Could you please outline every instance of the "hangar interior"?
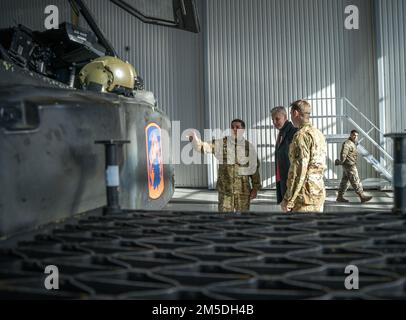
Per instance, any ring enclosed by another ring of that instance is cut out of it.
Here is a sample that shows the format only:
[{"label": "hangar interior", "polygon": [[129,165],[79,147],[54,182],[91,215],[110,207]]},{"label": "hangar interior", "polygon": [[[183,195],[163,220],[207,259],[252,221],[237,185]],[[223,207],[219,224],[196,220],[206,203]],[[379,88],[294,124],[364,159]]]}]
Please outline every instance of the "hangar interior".
[{"label": "hangar interior", "polygon": [[[73,20],[72,1],[80,9],[87,8],[118,57],[132,65],[143,83],[143,95],[116,99],[110,95],[88,95],[63,84],[48,83],[47,90],[59,85],[59,91],[41,93],[38,76],[35,83],[0,78],[0,163],[3,169],[0,176],[0,299],[39,298],[142,299],[345,299],[406,298],[406,288],[405,159],[395,153],[404,154],[405,142],[394,143],[387,133],[406,133],[406,117],[403,104],[406,99],[406,67],[405,63],[406,5],[405,0],[193,0],[182,1],[108,0],[54,0],[60,22]],[[311,122],[325,135],[327,143],[326,198],[324,215],[286,215],[276,201],[275,147],[278,132],[273,125],[270,110],[276,106],[288,106],[297,99],[308,100],[312,106]],[[191,164],[180,161],[182,154],[190,155],[189,131],[209,132],[207,139],[218,138],[234,118],[243,119],[247,125],[246,138],[257,147],[262,188],[247,214],[219,215],[217,187],[218,167],[214,156],[197,156]],[[337,189],[344,170],[333,163],[339,158],[342,144],[354,129],[359,132],[359,174],[365,189],[374,199],[362,205],[352,189],[346,195],[349,203],[336,203]],[[155,198],[147,194],[146,167],[150,145],[144,142],[150,120],[161,124],[159,130],[170,132],[170,147],[164,155],[171,164],[161,177],[166,190]],[[2,30],[21,23],[32,30],[44,31],[44,0],[25,1],[0,1],[0,44],[4,46]],[[176,4],[184,11],[185,4],[195,4],[200,29],[198,33],[144,23],[116,4],[122,2],[141,7],[145,15],[161,14],[160,23],[169,24],[164,9]],[[63,272],[59,296],[38,286],[37,274],[50,264],[59,266]],[[341,268],[356,262],[364,276],[361,292],[351,292],[342,287]],[[119,157],[121,186],[109,191],[112,172],[104,171],[111,144],[125,153],[124,160]],[[26,127],[14,127],[2,114],[15,107],[20,98]],[[123,215],[101,214],[107,203],[118,200],[108,192],[120,192]],[[92,23],[80,19],[78,26],[93,29]],[[16,71],[4,62],[0,67],[1,72]],[[151,9],[157,3],[164,7],[160,13]],[[27,85],[36,99],[27,99]],[[351,22],[348,28],[348,17],[355,14]],[[27,32],[37,38],[42,34]]]},{"label": "hangar interior", "polygon": [[[405,4],[401,1],[325,1],[319,0],[297,1],[293,0],[283,1],[214,1],[197,1],[202,31],[197,35],[143,24],[115,11],[111,4],[100,6],[98,1],[88,1],[101,25],[119,52],[136,66],[145,78],[146,86],[155,93],[160,105],[173,121],[177,121],[181,133],[190,128],[195,128],[203,134],[204,130],[227,129],[234,118],[244,119],[247,124],[247,138],[258,146],[262,184],[265,190],[254,204],[258,210],[267,208],[275,187],[274,150],[277,132],[272,125],[270,110],[275,106],[285,106],[302,97],[312,102],[314,123],[326,136],[328,143],[328,158],[326,176],[327,187],[332,190],[337,189],[342,173],[341,168],[333,165],[339,154],[342,142],[353,128],[360,131],[360,143],[365,149],[359,164],[360,175],[365,188],[384,192],[374,192],[375,204],[355,208],[386,209],[385,204],[391,197],[390,191],[393,166],[393,147],[391,139],[383,137],[385,133],[406,131],[406,118],[401,107],[406,93],[404,50]],[[209,156],[207,165],[175,165],[175,185],[177,189],[172,202],[167,208],[174,209],[178,203],[184,210],[191,199],[201,203],[201,208],[213,208],[205,199],[216,192],[217,162]],[[359,29],[345,29],[345,7],[355,4],[359,11]],[[335,209],[334,192],[330,191],[328,202]],[[184,196],[196,190],[209,190],[193,197]],[[184,148],[188,141],[182,141],[180,149]],[[174,150],[173,154],[179,154],[180,150]]]},{"label": "hangar interior", "polygon": [[[140,23],[131,24],[128,16],[107,15],[105,11],[114,12],[113,7],[99,5],[98,1],[88,2],[95,10],[98,20],[121,54],[134,64],[145,77],[147,87],[155,93],[160,105],[173,121],[180,121],[180,133],[189,128],[195,128],[203,133],[204,129],[227,129],[231,120],[235,118],[245,119],[248,128],[257,130],[247,138],[258,144],[261,167],[261,176],[266,190],[275,187],[274,157],[273,153],[276,137],[270,117],[270,109],[275,106],[287,106],[296,99],[303,98],[312,100],[314,122],[329,139],[329,161],[326,177],[333,187],[342,173],[333,164],[338,154],[342,139],[353,128],[364,131],[363,142],[367,152],[384,165],[386,172],[392,172],[391,162],[383,151],[392,155],[391,140],[383,138],[383,133],[402,132],[406,127],[401,107],[405,93],[404,39],[404,5],[402,1],[293,1],[230,1],[197,1],[203,31],[198,35],[188,35],[176,30],[165,30]],[[180,165],[176,170],[176,187],[214,189],[216,184],[216,164],[210,161],[208,165]],[[344,25],[346,16],[345,7],[350,4],[357,5],[360,15],[359,30],[347,30]],[[360,163],[361,176],[365,179],[380,178],[383,174],[364,159]],[[125,47],[134,48],[126,52]],[[126,30],[129,25],[134,29]]]},{"label": "hangar interior", "polygon": [[[160,105],[173,121],[180,121],[180,132],[192,127],[202,132],[206,129],[227,129],[234,118],[245,119],[248,128],[256,129],[249,139],[258,144],[263,184],[267,190],[275,186],[274,158],[273,153],[276,137],[270,117],[270,109],[275,106],[286,106],[300,98],[312,99],[313,111],[314,122],[329,139],[329,161],[326,177],[333,187],[342,173],[332,164],[338,155],[341,140],[338,135],[347,135],[352,128],[364,131],[363,142],[367,152],[384,165],[385,171],[392,172],[391,164],[384,151],[392,155],[391,141],[382,137],[384,133],[403,132],[406,128],[406,120],[402,113],[402,102],[405,97],[404,22],[405,6],[402,1],[325,1],[319,0],[297,1],[214,1],[197,1],[202,29],[198,35],[143,24],[117,12],[111,4],[101,5],[99,1],[88,1],[102,27],[121,55],[133,63],[145,78],[147,88],[154,92]],[[216,184],[216,165],[210,161],[208,166],[194,165],[180,165],[176,170],[176,187],[214,189]],[[345,7],[355,4],[359,10],[359,30],[345,29]],[[383,174],[363,159],[360,163],[360,172],[363,180],[380,178]]]},{"label": "hangar interior", "polygon": [[[402,113],[402,103],[405,97],[406,88],[404,52],[405,6],[402,0],[380,1],[292,0],[220,1],[196,0],[201,30],[199,34],[184,32],[180,30],[145,24],[120,9],[110,1],[85,0],[100,27],[117,51],[118,55],[132,64],[143,78],[147,89],[153,92],[159,106],[171,119],[173,128],[182,133],[192,127],[203,134],[204,130],[219,130],[227,130],[233,118],[244,119],[247,125],[247,138],[258,146],[262,183],[265,190],[275,189],[274,150],[277,134],[272,125],[270,110],[275,106],[286,106],[300,98],[309,100],[312,104],[313,123],[326,135],[328,143],[328,168],[326,172],[326,181],[329,188],[337,188],[342,171],[333,164],[339,154],[342,142],[353,128],[359,131],[364,154],[359,164],[360,176],[366,186],[375,189],[390,189],[390,180],[393,168],[393,147],[390,139],[384,138],[384,134],[406,130],[406,119]],[[208,158],[208,164],[175,164],[175,186],[179,188],[205,189],[214,190],[216,186],[217,166],[214,159]],[[1,24],[6,26],[21,18],[34,29],[43,29],[44,12],[40,0],[27,2],[23,9],[15,10],[13,2],[2,2],[2,12],[16,12],[3,18]],[[353,4],[359,9],[358,29],[346,29],[345,20],[348,16],[344,9]],[[64,0],[53,1],[60,10],[61,19],[70,15]],[[188,142],[180,135],[181,144],[172,154],[178,155]]]}]

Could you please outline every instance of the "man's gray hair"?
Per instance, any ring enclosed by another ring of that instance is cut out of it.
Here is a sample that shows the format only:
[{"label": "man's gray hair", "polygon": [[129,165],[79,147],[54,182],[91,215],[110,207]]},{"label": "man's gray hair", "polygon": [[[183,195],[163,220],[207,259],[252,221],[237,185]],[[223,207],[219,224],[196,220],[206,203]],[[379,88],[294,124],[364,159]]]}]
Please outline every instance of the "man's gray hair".
[{"label": "man's gray hair", "polygon": [[281,106],[276,106],[278,107],[274,107],[271,111],[271,115],[273,118],[276,114],[281,113],[285,115],[287,118],[287,114],[288,115],[285,107]]}]

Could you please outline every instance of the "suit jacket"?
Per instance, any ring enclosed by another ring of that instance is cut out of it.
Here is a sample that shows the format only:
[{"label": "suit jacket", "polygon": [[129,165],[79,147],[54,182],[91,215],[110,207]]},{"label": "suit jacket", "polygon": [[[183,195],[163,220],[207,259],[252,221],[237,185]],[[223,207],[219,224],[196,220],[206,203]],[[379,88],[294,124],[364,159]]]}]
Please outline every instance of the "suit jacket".
[{"label": "suit jacket", "polygon": [[[279,169],[281,181],[276,185],[277,189],[277,200],[278,204],[281,203],[286,192],[288,175],[290,165],[289,156],[289,147],[298,129],[294,127],[290,121],[287,121],[279,133],[281,136],[281,142],[279,146],[277,141],[275,153],[275,158],[279,164]],[[276,171],[276,160],[275,162],[275,173]]]}]

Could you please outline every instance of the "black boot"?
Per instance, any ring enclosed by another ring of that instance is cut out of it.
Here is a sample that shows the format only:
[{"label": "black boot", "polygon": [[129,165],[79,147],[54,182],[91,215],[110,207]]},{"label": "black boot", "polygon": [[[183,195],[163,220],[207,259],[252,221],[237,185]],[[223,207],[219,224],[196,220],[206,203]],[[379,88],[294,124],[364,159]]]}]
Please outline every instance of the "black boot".
[{"label": "black boot", "polygon": [[336,201],[342,203],[349,203],[349,200],[345,199],[343,196],[343,194],[339,193],[337,198]]},{"label": "black boot", "polygon": [[358,195],[361,201],[361,203],[365,203],[370,201],[371,199],[372,201],[372,197],[371,196],[367,196],[362,192],[360,193],[358,193]]}]

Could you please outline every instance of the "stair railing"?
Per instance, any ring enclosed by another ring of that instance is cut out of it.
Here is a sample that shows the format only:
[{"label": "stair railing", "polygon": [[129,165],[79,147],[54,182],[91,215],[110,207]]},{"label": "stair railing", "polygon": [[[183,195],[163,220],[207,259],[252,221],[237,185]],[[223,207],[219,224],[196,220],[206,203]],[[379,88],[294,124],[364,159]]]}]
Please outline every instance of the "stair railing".
[{"label": "stair railing", "polygon": [[[344,127],[345,123],[350,124],[352,128],[356,129],[361,136],[359,141],[360,145],[363,141],[368,140],[379,153],[384,156],[381,160],[381,166],[388,172],[392,172],[393,161],[393,157],[387,152],[383,146],[373,139],[372,134],[375,130],[382,138],[384,134],[364,113],[362,113],[348,98],[345,97],[341,98],[311,98],[306,100],[317,102],[336,101],[336,114],[311,116],[312,119],[332,119],[336,121],[335,125],[337,130],[342,134],[344,134]],[[360,118],[361,122],[363,120],[372,127],[365,129],[358,123],[349,114]],[[375,165],[373,168],[387,179],[387,175],[379,172]]]}]

